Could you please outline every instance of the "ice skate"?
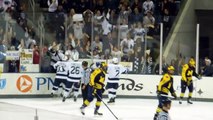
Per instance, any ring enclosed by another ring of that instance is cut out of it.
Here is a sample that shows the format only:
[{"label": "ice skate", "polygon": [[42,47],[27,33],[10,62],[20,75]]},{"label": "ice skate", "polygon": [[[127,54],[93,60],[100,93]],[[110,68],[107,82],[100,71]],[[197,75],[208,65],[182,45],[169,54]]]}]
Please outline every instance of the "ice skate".
[{"label": "ice skate", "polygon": [[110,98],[110,100],[106,103],[111,104],[115,102],[115,99],[114,98]]},{"label": "ice skate", "polygon": [[193,104],[193,101],[192,103],[191,98],[188,98],[187,101],[188,104]]},{"label": "ice skate", "polygon": [[97,115],[102,116],[104,114],[102,113],[101,113],[96,110],[94,111],[94,115]]},{"label": "ice skate", "polygon": [[81,106],[83,107],[80,107],[81,114],[84,115],[85,115],[85,107]]}]

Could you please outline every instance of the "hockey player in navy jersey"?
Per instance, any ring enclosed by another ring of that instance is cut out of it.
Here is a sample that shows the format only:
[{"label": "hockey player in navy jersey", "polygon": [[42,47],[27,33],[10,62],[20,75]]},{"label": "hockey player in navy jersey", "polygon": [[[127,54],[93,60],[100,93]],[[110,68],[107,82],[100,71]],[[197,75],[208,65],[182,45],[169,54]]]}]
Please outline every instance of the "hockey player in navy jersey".
[{"label": "hockey player in navy jersey", "polygon": [[157,120],[171,120],[170,116],[169,115],[169,111],[171,107],[171,102],[172,102],[170,98],[165,98],[167,99],[162,100],[162,110],[159,114],[157,118]]},{"label": "hockey player in navy jersey", "polygon": [[173,76],[174,70],[175,70],[173,66],[170,66],[167,68],[168,72],[164,74],[160,81],[158,86],[157,87],[157,95],[159,103],[154,116],[154,120],[156,120],[159,114],[162,110],[162,101],[168,98],[168,94],[171,93],[171,94],[176,100],[177,96],[173,87],[173,79],[172,74]]},{"label": "hockey player in navy jersey", "polygon": [[96,104],[94,105],[96,105],[94,113],[94,115],[103,115],[103,114],[99,112],[99,109],[101,105],[102,95],[104,91],[104,85],[105,87],[104,81],[105,83],[105,77],[107,69],[107,64],[105,63],[101,63],[100,68],[95,69],[91,74],[90,77],[90,81],[88,87],[88,93],[87,98],[84,102],[82,106],[80,108],[82,114],[85,115],[85,112],[84,111],[87,106],[93,101],[94,97],[98,98],[97,99]]},{"label": "hockey player in navy jersey", "polygon": [[126,73],[127,71],[127,69],[121,65],[119,65],[119,63],[118,58],[113,58],[112,60],[112,64],[109,64],[108,67],[107,74],[108,72],[108,77],[106,89],[108,90],[108,95],[109,99],[108,103],[113,103],[115,102],[116,94],[119,84],[120,74],[122,73]]}]

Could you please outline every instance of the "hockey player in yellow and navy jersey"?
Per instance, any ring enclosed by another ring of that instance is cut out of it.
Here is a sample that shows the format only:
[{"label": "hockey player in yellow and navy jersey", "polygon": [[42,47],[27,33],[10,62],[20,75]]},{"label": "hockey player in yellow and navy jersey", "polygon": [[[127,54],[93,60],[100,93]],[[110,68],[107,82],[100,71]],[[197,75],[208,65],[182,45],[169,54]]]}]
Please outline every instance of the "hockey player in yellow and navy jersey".
[{"label": "hockey player in yellow and navy jersey", "polygon": [[104,85],[105,87],[104,81],[105,83],[105,77],[107,69],[107,64],[105,63],[101,63],[100,68],[96,68],[91,74],[90,77],[90,81],[88,87],[88,95],[82,106],[80,108],[81,112],[84,116],[85,113],[84,110],[90,103],[90,102],[94,101],[93,100],[95,96],[97,98],[96,105],[94,113],[96,115],[103,115],[103,114],[98,112],[99,109],[101,104],[102,95],[104,91]]},{"label": "hockey player in yellow and navy jersey", "polygon": [[173,76],[174,70],[175,70],[173,66],[169,66],[167,69],[168,71],[169,72],[165,73],[161,79],[161,80],[158,86],[157,87],[157,94],[158,100],[159,102],[158,107],[156,111],[156,113],[154,117],[154,120],[156,120],[158,116],[159,112],[163,111],[162,110],[162,101],[165,101],[163,100],[168,99],[168,96],[169,92],[170,92],[172,96],[176,99],[177,97],[173,87],[173,79],[172,74]]},{"label": "hockey player in yellow and navy jersey", "polygon": [[185,64],[182,69],[182,72],[181,76],[182,74],[181,83],[181,90],[180,99],[179,103],[182,104],[182,99],[183,99],[186,88],[187,86],[189,91],[189,92],[188,96],[187,101],[189,104],[192,104],[191,100],[193,91],[193,87],[192,76],[194,76],[199,79],[201,79],[201,76],[196,73],[195,70],[195,60],[192,58],[191,57],[188,63],[189,64]]}]

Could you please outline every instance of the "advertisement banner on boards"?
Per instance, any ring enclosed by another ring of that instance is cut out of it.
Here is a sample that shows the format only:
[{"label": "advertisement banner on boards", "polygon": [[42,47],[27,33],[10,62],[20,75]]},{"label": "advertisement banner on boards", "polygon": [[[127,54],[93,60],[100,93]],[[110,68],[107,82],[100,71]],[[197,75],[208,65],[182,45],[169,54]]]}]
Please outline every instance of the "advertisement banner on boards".
[{"label": "advertisement banner on boards", "polygon": [[33,50],[31,49],[23,49],[20,53],[20,64],[33,64]]},{"label": "advertisement banner on boards", "polygon": [[6,60],[19,60],[20,56],[19,51],[6,51]]},{"label": "advertisement banner on boards", "polygon": [[[42,95],[48,95],[50,94],[52,89],[55,76],[55,74],[43,74],[39,73],[31,74],[23,74],[19,73],[15,74],[5,73],[1,75],[0,82],[0,95]],[[135,75],[123,74],[125,75],[121,75],[121,78],[119,82],[119,87],[117,93],[118,97],[119,95],[128,96],[156,96],[156,87],[161,79],[162,76],[158,75]],[[213,81],[212,77],[203,77],[202,81],[194,78],[193,84],[194,82],[194,90],[193,97],[200,98],[208,98],[213,99],[213,91],[211,86],[213,83]],[[174,76],[174,88],[177,94],[178,95],[179,95],[181,90],[180,87],[180,81],[181,77],[179,76]],[[188,90],[185,94],[186,98],[188,94]],[[107,91],[104,93],[107,94]],[[107,83],[107,78],[106,81]]]}]

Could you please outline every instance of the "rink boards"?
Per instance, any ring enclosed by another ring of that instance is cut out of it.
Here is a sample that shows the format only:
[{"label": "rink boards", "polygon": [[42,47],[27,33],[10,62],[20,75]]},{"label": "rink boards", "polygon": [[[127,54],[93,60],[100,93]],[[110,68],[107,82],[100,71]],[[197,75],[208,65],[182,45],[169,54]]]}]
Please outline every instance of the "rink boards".
[{"label": "rink boards", "polygon": [[[55,74],[40,74],[42,73],[24,74],[19,73],[15,74],[5,73],[1,75],[0,80],[0,96],[5,96],[3,97],[12,96],[28,96],[49,95],[51,91],[53,84]],[[117,93],[118,96],[131,97],[152,97],[156,96],[156,87],[160,80],[162,76],[160,75],[135,75],[131,74],[125,75],[122,75],[120,80],[119,87]],[[208,99],[213,100],[213,77],[203,77],[202,80],[198,80],[194,77],[194,95],[193,93],[194,98]],[[176,90],[178,97],[180,93],[180,81],[181,77],[179,76],[174,76],[174,89]],[[187,90],[185,97],[186,95],[187,97],[188,91]]]}]

